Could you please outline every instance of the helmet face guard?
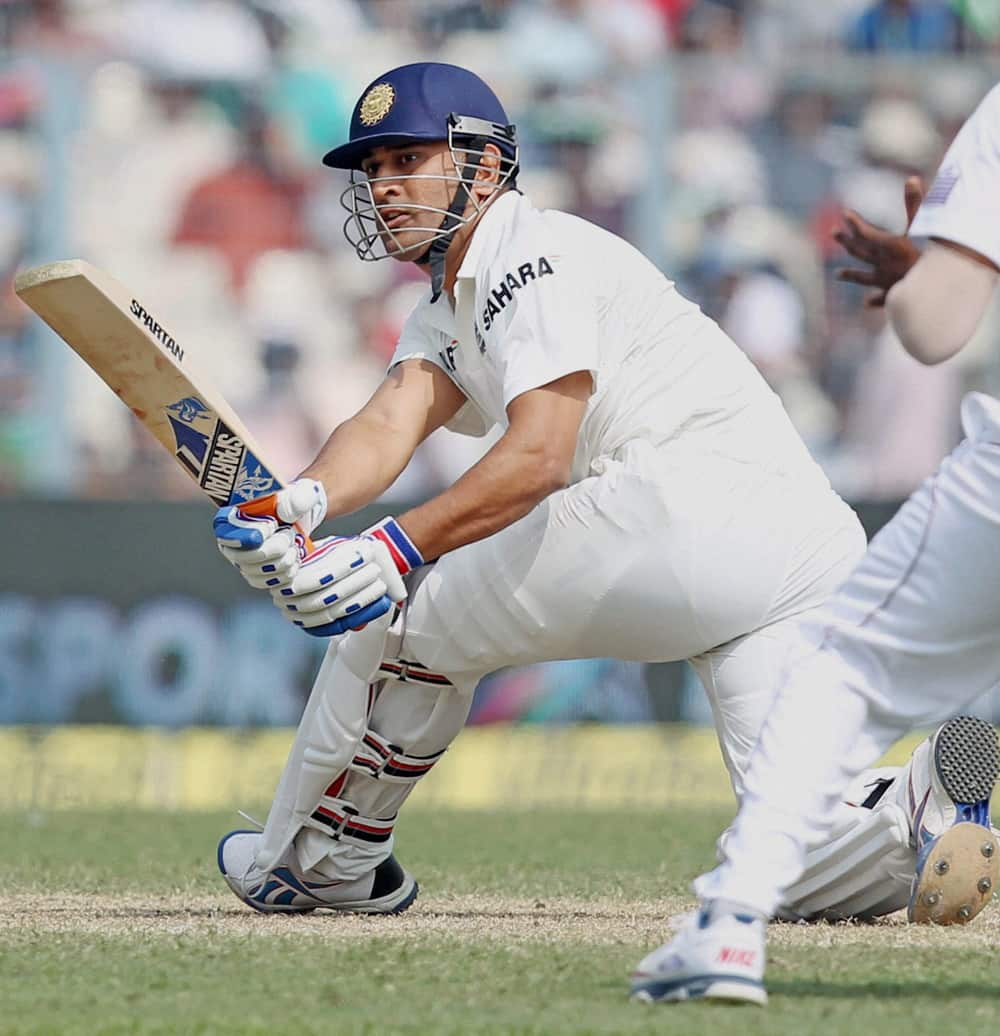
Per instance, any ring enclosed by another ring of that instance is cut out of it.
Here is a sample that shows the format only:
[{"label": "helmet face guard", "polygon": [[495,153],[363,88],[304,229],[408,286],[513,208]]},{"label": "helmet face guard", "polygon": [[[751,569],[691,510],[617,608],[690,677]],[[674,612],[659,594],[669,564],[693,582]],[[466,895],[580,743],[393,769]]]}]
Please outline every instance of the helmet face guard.
[{"label": "helmet face guard", "polygon": [[[452,174],[418,174],[369,178],[359,169],[351,169],[349,186],[342,191],[340,200],[348,215],[343,226],[345,236],[362,261],[374,261],[389,257],[410,257],[417,262],[437,242],[436,250],[446,250],[451,237],[459,228],[478,218],[500,190],[514,182],[518,171],[519,153],[513,126],[453,113],[447,119],[447,143],[454,170]],[[420,232],[422,236],[417,242],[404,246],[382,217],[375,202],[373,187],[378,183],[411,179],[435,180],[455,187],[448,208],[395,201],[385,207],[397,212],[409,212],[418,225],[406,225],[406,233]],[[471,191],[486,148],[492,142],[500,152],[499,175],[487,199],[480,199]]]}]

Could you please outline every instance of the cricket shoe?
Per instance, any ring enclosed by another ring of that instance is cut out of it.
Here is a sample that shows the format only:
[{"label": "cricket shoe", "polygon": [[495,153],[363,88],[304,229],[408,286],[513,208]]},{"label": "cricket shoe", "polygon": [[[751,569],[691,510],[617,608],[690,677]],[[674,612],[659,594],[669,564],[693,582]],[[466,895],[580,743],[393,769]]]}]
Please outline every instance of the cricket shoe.
[{"label": "cricket shoe", "polygon": [[765,922],[749,915],[725,913],[713,918],[707,906],[697,913],[671,940],[649,954],[640,962],[631,978],[630,999],[646,1003],[700,1000],[751,1003],[763,1006],[768,1002],[763,982],[765,959]]},{"label": "cricket shoe", "polygon": [[247,905],[260,912],[305,913],[319,909],[358,914],[399,914],[414,902],[418,892],[417,882],[391,855],[367,875],[348,881],[332,881],[314,872],[303,872],[295,861],[294,849],[290,847],[276,867],[266,871],[256,865],[255,858],[262,834],[256,831],[236,830],[223,837],[218,846],[217,855],[219,870],[236,896]]},{"label": "cricket shoe", "polygon": [[908,920],[920,923],[963,924],[973,919],[992,899],[1000,874],[1000,847],[991,825],[990,800],[1000,769],[1000,753],[994,728],[982,719],[962,715],[946,722],[916,749],[899,782],[899,792],[910,815],[912,837],[918,856],[908,907]]}]

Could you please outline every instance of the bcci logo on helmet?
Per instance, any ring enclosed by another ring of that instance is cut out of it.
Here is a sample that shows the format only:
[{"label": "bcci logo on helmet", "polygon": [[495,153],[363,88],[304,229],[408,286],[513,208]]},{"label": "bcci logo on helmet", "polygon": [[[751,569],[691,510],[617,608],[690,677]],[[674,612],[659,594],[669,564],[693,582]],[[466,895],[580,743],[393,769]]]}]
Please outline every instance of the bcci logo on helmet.
[{"label": "bcci logo on helmet", "polygon": [[395,100],[395,90],[389,83],[383,82],[375,85],[368,91],[361,103],[358,118],[364,126],[372,126],[382,121],[390,110]]}]

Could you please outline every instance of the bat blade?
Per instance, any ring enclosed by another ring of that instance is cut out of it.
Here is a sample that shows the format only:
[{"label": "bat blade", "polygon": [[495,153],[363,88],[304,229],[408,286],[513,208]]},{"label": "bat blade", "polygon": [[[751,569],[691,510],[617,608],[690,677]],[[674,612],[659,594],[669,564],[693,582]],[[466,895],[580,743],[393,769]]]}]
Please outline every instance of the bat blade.
[{"label": "bat blade", "polygon": [[100,376],[169,452],[209,498],[219,506],[242,503],[277,491],[283,484],[243,424],[208,377],[198,372],[194,359],[160,319],[118,281],[83,260],[63,260],[20,272],[15,281],[15,293]]}]

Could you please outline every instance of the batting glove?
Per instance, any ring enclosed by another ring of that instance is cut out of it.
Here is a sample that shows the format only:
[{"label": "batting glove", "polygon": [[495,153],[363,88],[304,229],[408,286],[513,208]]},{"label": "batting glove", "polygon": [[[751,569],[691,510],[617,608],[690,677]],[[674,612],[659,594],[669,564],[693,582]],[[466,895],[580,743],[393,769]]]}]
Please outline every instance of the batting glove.
[{"label": "batting glove", "polygon": [[405,600],[407,594],[403,576],[424,562],[419,551],[394,519],[387,517],[358,536],[349,538],[331,537],[320,542],[303,560],[290,583],[272,589],[272,597],[276,605],[291,622],[314,636],[331,636],[359,628],[383,614],[394,604]]},{"label": "batting glove", "polygon": [[327,503],[325,491],[321,483],[311,479],[299,479],[279,491],[243,504],[220,508],[214,517],[213,526],[220,552],[241,574],[250,585],[256,588],[269,589],[288,583],[294,576],[304,558],[315,547],[308,536],[322,521],[326,513]]}]

